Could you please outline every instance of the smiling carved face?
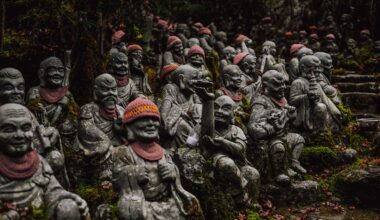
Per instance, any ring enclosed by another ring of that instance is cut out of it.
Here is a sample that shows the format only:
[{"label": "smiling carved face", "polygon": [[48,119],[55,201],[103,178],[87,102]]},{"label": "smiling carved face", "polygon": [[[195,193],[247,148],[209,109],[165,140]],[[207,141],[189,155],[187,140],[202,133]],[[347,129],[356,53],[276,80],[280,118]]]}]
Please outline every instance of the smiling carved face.
[{"label": "smiling carved face", "polygon": [[31,115],[29,111],[24,106],[17,104],[6,104],[0,107],[0,141],[1,151],[6,155],[14,157],[24,156],[28,151],[32,149],[33,128],[32,123]]}]

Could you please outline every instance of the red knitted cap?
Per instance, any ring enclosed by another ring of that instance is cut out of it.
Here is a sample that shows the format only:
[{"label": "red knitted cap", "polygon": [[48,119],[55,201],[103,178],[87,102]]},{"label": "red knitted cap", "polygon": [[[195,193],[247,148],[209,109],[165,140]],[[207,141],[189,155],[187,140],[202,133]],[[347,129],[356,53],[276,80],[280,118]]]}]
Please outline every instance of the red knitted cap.
[{"label": "red knitted cap", "polygon": [[164,78],[167,74],[175,70],[179,67],[178,64],[174,63],[170,63],[172,64],[165,65],[162,69],[160,73],[160,78]]},{"label": "red knitted cap", "polygon": [[300,33],[298,34],[302,34],[307,35],[307,32],[304,30],[302,30],[298,32]]},{"label": "red knitted cap", "polygon": [[287,33],[286,31],[284,35],[287,37],[290,37],[294,34],[292,32],[288,31]]},{"label": "red knitted cap", "polygon": [[194,24],[192,25],[200,29],[201,28],[205,26],[201,23],[199,22],[197,22]]},{"label": "red knitted cap", "polygon": [[328,34],[324,37],[327,39],[330,39],[335,40],[335,36],[332,34]]},{"label": "red knitted cap", "polygon": [[249,53],[247,52],[242,52],[238,54],[234,57],[233,62],[233,64],[238,65],[245,57],[249,55]]},{"label": "red knitted cap", "polygon": [[158,25],[159,26],[165,30],[168,29],[168,25],[169,26],[167,21],[160,19],[159,19],[157,23]]},{"label": "red knitted cap", "polygon": [[309,25],[309,30],[317,30],[317,26],[313,25],[311,25],[310,27]]},{"label": "red knitted cap", "polygon": [[244,41],[250,38],[248,38],[248,37],[242,34],[239,34],[237,38],[236,36],[235,42],[236,44],[240,44]]},{"label": "red knitted cap", "polygon": [[199,34],[203,34],[212,35],[212,34],[210,29],[206,27],[202,27],[201,29],[200,27]]},{"label": "red knitted cap", "polygon": [[305,47],[305,45],[301,44],[292,44],[290,48],[290,52],[291,56],[295,56],[295,55],[300,49]]},{"label": "red knitted cap", "polygon": [[308,37],[310,38],[319,39],[319,36],[316,34],[312,34]]},{"label": "red knitted cap", "polygon": [[173,47],[178,44],[181,44],[182,43],[181,39],[176,36],[169,36],[167,40],[167,49],[169,50]]},{"label": "red knitted cap", "polygon": [[136,50],[140,50],[143,51],[143,49],[140,45],[136,44],[133,44],[129,45],[127,49],[129,54],[131,52],[132,52]]},{"label": "red knitted cap", "polygon": [[135,100],[129,103],[125,109],[124,113],[123,122],[124,124],[133,122],[138,119],[141,118],[148,117],[152,117],[157,119],[160,120],[160,113],[158,107],[152,102],[147,99],[140,98],[136,98]]},{"label": "red knitted cap", "polygon": [[362,29],[360,33],[363,34],[370,35],[370,31],[368,29],[364,29],[363,31]]},{"label": "red knitted cap", "polygon": [[125,34],[126,33],[121,30],[120,30],[116,32],[112,35],[112,44],[114,44],[118,43]]},{"label": "red knitted cap", "polygon": [[199,47],[201,46],[195,45],[191,47],[188,52],[187,56],[189,57],[195,54],[199,54],[203,56],[204,58],[205,56],[205,54],[203,48]]},{"label": "red knitted cap", "polygon": [[268,22],[268,23],[272,22],[272,18],[268,16],[266,17],[265,17],[261,20],[264,22]]}]

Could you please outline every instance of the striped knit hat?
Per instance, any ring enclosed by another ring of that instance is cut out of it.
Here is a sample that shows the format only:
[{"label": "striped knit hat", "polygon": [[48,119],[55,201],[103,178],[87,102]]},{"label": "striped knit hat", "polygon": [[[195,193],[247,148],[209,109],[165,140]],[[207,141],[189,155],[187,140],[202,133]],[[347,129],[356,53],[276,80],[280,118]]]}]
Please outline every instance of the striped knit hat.
[{"label": "striped knit hat", "polygon": [[162,69],[160,73],[160,78],[164,78],[167,74],[172,72],[178,68],[179,66],[179,65],[175,63],[170,63],[172,64],[165,65]]},{"label": "striped knit hat", "polygon": [[123,122],[124,124],[131,123],[140,118],[148,117],[152,117],[157,119],[160,120],[160,113],[158,107],[152,102],[147,99],[140,98],[136,98],[135,100],[129,103],[125,109],[124,113]]},{"label": "striped knit hat", "polygon": [[169,50],[173,48],[174,46],[178,44],[182,44],[182,41],[176,36],[169,36],[167,42],[167,49]]}]

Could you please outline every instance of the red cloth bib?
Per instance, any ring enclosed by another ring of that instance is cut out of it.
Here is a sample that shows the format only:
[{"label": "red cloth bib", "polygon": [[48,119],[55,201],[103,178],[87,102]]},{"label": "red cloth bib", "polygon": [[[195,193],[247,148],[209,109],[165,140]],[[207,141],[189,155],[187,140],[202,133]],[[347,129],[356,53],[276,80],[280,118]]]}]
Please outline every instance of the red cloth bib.
[{"label": "red cloth bib", "polygon": [[35,174],[39,167],[40,163],[40,159],[35,149],[33,149],[21,157],[16,158],[12,157],[10,157],[0,152],[0,173],[11,179],[25,179],[31,177]]}]

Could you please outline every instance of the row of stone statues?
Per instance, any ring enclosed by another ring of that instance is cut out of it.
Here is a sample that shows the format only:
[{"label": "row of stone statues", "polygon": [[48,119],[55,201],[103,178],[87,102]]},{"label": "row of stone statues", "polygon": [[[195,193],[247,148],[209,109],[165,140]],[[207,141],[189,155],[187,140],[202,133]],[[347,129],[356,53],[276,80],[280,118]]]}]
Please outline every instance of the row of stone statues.
[{"label": "row of stone statues", "polygon": [[[19,219],[20,209],[30,207],[46,207],[51,218],[62,219],[77,219],[90,218],[86,202],[78,196],[65,190],[61,185],[68,187],[72,184],[110,181],[118,195],[118,219],[185,219],[195,214],[201,205],[194,195],[183,188],[181,182],[184,178],[194,185],[203,184],[202,177],[209,177],[223,186],[237,209],[251,206],[257,198],[261,184],[273,184],[286,187],[307,172],[298,161],[306,141],[304,136],[329,131],[339,131],[341,113],[338,106],[341,102],[337,91],[330,83],[332,59],[328,53],[313,51],[301,44],[292,45],[290,49],[293,57],[288,67],[280,60],[276,59],[276,43],[266,40],[262,46],[262,52],[258,60],[248,37],[240,35],[238,48],[218,44],[226,56],[220,59],[213,43],[211,30],[200,26],[198,38],[187,40],[190,45],[186,50],[180,36],[169,36],[167,43],[167,50],[163,56],[163,68],[156,80],[161,80],[160,94],[154,94],[142,65],[143,49],[137,44],[121,47],[117,40],[108,60],[108,72],[97,76],[93,85],[94,101],[79,108],[69,90],[69,66],[56,57],[50,57],[42,61],[39,68],[40,85],[30,89],[25,98],[25,83],[21,72],[13,68],[0,69],[0,143],[3,147],[0,152],[1,161],[0,168],[0,216],[6,219]],[[16,208],[4,208],[9,203],[15,204]],[[208,163],[212,171],[205,171]],[[66,155],[68,149],[75,155]],[[197,176],[198,170],[203,175]]]}]

